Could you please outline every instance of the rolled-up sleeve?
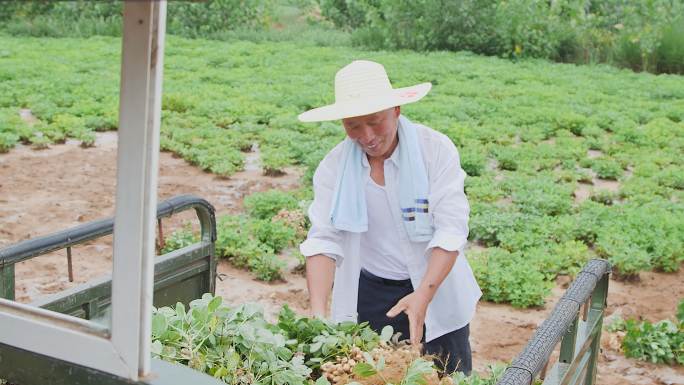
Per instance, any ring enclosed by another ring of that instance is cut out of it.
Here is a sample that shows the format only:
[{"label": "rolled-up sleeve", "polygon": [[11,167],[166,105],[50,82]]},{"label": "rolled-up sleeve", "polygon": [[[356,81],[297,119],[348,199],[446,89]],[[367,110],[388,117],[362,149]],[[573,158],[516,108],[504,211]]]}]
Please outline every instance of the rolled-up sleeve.
[{"label": "rolled-up sleeve", "polygon": [[433,216],[434,234],[426,249],[426,255],[429,256],[433,248],[438,247],[448,251],[458,251],[462,255],[467,242],[468,230],[468,221],[470,209],[468,201],[464,191],[465,171],[461,168],[459,155],[455,146],[448,138],[444,137],[437,147],[430,171],[431,187],[429,201]]},{"label": "rolled-up sleeve", "polygon": [[336,174],[331,159],[326,158],[321,163],[317,169],[313,177],[314,199],[308,210],[308,214],[311,224],[306,240],[300,246],[300,252],[306,257],[322,254],[334,259],[338,266],[341,264],[344,257],[341,244],[342,242],[342,236],[341,231],[334,228],[330,220],[331,204],[334,191],[334,186],[336,179]]}]

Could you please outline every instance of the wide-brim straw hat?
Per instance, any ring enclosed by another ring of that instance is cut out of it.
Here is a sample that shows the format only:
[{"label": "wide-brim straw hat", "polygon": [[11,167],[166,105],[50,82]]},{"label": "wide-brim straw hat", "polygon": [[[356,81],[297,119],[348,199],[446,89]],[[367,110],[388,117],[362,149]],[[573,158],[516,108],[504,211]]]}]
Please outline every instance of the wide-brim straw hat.
[{"label": "wide-brim straw hat", "polygon": [[307,111],[297,116],[301,122],[314,122],[327,121],[367,115],[393,107],[415,102],[424,97],[432,87],[431,83],[423,83],[413,86],[393,89],[384,67],[380,64],[375,62],[363,60],[357,60],[340,69],[335,76],[335,103]]}]

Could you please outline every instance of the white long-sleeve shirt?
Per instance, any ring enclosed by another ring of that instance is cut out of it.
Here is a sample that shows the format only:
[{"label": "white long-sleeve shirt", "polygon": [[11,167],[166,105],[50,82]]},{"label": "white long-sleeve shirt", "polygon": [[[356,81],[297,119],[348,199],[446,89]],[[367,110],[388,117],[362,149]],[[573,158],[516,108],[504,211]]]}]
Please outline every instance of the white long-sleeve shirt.
[{"label": "white long-sleeve shirt", "polygon": [[[435,232],[430,242],[411,242],[405,237],[400,237],[400,249],[406,257],[408,272],[414,288],[418,288],[427,268],[432,248],[439,247],[448,251],[458,250],[459,255],[454,266],[438,289],[428,307],[425,321],[427,342],[445,334],[463,327],[471,321],[478,301],[482,294],[463,251],[467,243],[469,206],[464,190],[465,173],[461,168],[457,149],[448,137],[428,127],[416,124],[423,158],[429,181],[430,214]],[[309,217],[312,225],[307,238],[300,246],[300,251],[307,257],[320,254],[328,255],[336,261],[332,308],[332,319],[337,322],[357,320],[358,283],[361,266],[360,234],[334,229],[330,219],[331,206],[337,175],[343,154],[341,144],[335,147],[321,162],[314,175],[314,200],[309,209]],[[391,156],[384,163],[385,188],[392,208],[390,214],[396,227],[403,226],[399,203],[398,158],[399,145]],[[363,163],[366,182],[370,175],[370,167],[364,155]],[[397,231],[391,227],[388,231]]]}]

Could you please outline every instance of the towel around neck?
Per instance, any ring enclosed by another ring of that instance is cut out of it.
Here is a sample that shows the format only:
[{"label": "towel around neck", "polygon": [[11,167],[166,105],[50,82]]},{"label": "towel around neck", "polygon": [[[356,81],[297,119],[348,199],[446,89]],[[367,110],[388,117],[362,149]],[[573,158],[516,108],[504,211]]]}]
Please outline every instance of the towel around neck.
[{"label": "towel around neck", "polygon": [[[431,239],[434,231],[430,219],[428,195],[429,191],[429,185],[418,137],[417,128],[410,120],[401,115],[398,122],[399,148],[399,207],[409,239],[413,242],[425,242]],[[365,192],[365,179],[362,163],[362,158],[365,154],[359,145],[350,138],[346,138],[343,144],[343,156],[340,162],[330,216],[333,226],[339,230],[361,233],[368,231],[368,219]]]}]

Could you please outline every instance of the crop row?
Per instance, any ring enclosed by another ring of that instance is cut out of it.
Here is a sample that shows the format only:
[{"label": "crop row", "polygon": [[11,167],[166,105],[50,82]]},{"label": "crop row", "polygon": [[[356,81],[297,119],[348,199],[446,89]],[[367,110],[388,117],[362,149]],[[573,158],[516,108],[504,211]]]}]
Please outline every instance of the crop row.
[{"label": "crop row", "polygon": [[[435,88],[422,102],[403,107],[406,116],[446,133],[459,147],[462,166],[468,174],[466,189],[471,205],[471,250],[468,254],[487,299],[527,306],[542,304],[556,274],[573,274],[585,260],[595,255],[610,259],[620,276],[633,276],[645,270],[677,271],[684,257],[684,157],[684,78],[678,76],[638,74],[605,66],[574,66],[531,60],[515,62],[463,53],[369,52],[346,47],[301,47],[291,42],[274,43],[222,42],[169,37],[166,48],[164,95],[162,103],[162,147],[217,175],[229,176],[244,166],[244,153],[258,142],[263,170],[275,176],[292,164],[306,169],[295,207],[287,215],[300,216],[311,197],[311,175],[323,155],[345,136],[338,123],[302,124],[295,118],[301,111],[333,101],[333,73],[354,58],[367,58],[384,63],[396,87],[430,80]],[[0,38],[0,149],[9,150],[19,141],[41,147],[72,137],[91,144],[93,131],[116,128],[120,40],[111,38],[67,39]],[[250,267],[265,279],[276,279],[282,266],[275,254],[298,239],[278,221],[249,214],[220,220],[218,251],[239,265]],[[36,121],[19,118],[22,109],[30,110]]]}]

